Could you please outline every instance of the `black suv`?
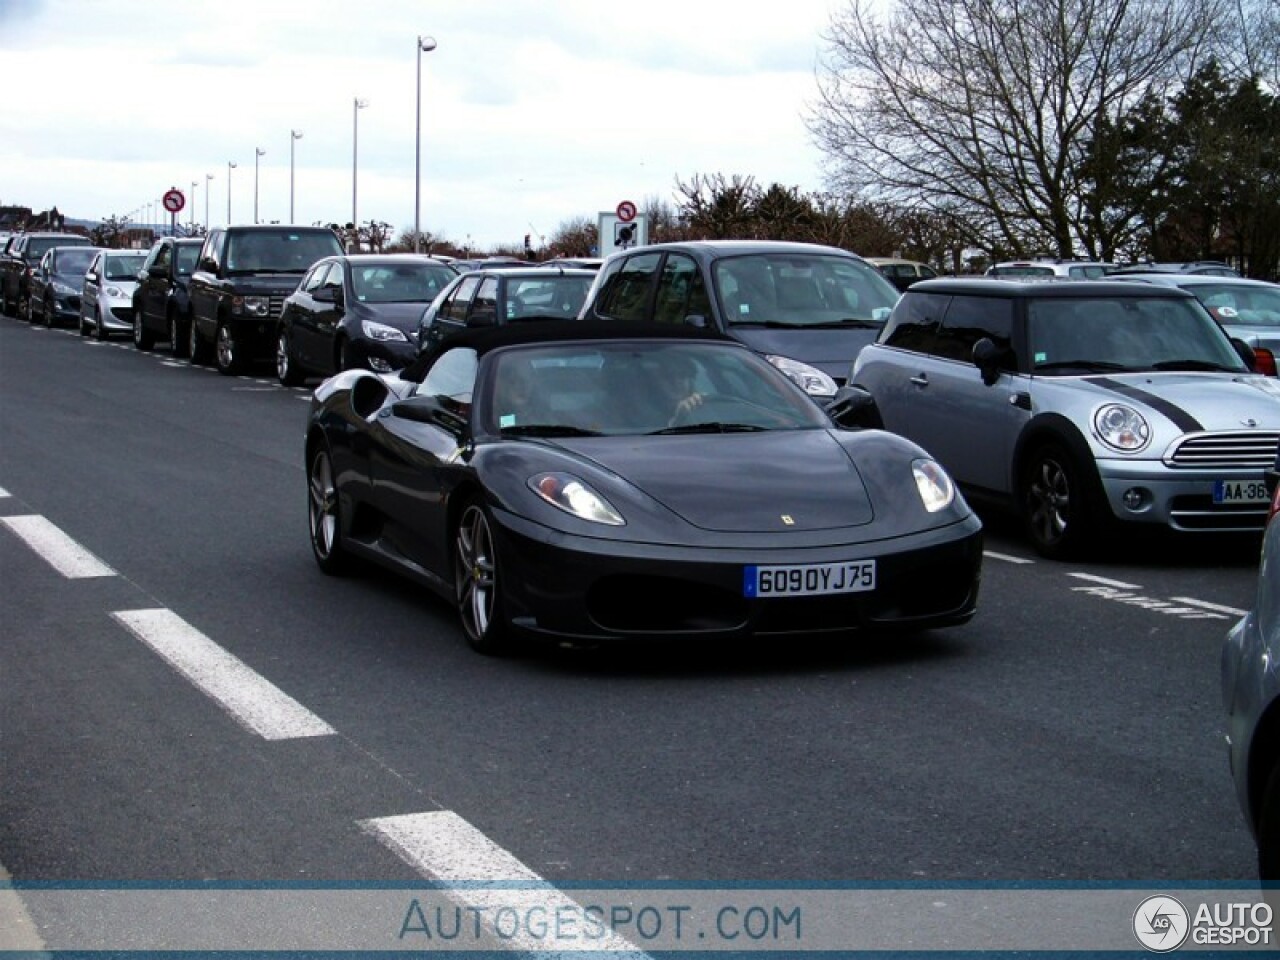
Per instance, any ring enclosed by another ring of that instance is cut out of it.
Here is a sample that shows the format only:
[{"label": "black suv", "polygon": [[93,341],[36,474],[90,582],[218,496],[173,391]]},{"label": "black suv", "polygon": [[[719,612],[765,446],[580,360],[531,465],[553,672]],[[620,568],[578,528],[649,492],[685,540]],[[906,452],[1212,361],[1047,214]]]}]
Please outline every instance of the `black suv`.
[{"label": "black suv", "polygon": [[140,350],[150,350],[157,340],[169,339],[175,357],[185,357],[189,348],[190,314],[189,286],[203,245],[203,238],[184,238],[164,237],[156,241],[144,262],[139,282],[133,296],[134,318],[134,343]]},{"label": "black suv", "polygon": [[21,234],[11,237],[0,261],[0,311],[14,317],[27,314],[26,304],[31,277],[44,254],[54,246],[91,246],[90,239],[76,234],[50,232]]},{"label": "black suv", "polygon": [[212,358],[221,374],[238,374],[248,363],[269,361],[275,358],[276,326],[286,297],[296,289],[301,278],[319,258],[343,254],[342,244],[332,230],[322,227],[268,225],[237,225],[212,229],[206,237],[190,285],[191,322],[188,333],[189,360],[194,364],[205,364]]}]

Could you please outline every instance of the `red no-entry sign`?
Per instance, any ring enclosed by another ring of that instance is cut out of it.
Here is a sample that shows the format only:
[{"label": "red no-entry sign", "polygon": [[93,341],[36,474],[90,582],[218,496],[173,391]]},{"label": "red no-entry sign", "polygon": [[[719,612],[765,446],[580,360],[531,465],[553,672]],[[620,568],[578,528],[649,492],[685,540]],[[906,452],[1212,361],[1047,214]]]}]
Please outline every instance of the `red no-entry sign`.
[{"label": "red no-entry sign", "polygon": [[185,205],[185,198],[183,194],[180,190],[174,188],[169,190],[163,195],[162,202],[165,209],[171,213],[176,213],[181,211]]},{"label": "red no-entry sign", "polygon": [[636,205],[630,201],[622,201],[617,206],[615,211],[617,218],[623,222],[629,222],[633,220],[637,213]]}]

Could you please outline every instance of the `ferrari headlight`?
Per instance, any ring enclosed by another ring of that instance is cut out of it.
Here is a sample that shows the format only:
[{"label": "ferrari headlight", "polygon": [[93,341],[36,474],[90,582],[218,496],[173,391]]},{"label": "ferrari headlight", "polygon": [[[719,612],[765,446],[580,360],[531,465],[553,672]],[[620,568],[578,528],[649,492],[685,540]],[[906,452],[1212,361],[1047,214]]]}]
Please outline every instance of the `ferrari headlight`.
[{"label": "ferrari headlight", "polygon": [[270,299],[266,296],[246,296],[233,298],[233,309],[242,314],[255,317],[268,317],[270,312]]},{"label": "ferrari headlight", "polygon": [[837,385],[831,377],[811,365],[781,355],[766,355],[766,359],[789,378],[795,382],[812,397],[823,399],[833,397],[837,391]]},{"label": "ferrari headlight", "polygon": [[1150,427],[1141,414],[1133,408],[1123,404],[1107,404],[1100,407],[1094,414],[1093,421],[1095,431],[1099,439],[1108,446],[1119,451],[1129,453],[1136,452],[1144,448],[1150,440]]},{"label": "ferrari headlight", "polygon": [[919,495],[926,510],[931,513],[935,513],[949,506],[954,501],[955,489],[952,480],[943,468],[933,460],[927,459],[912,460],[912,470]]},{"label": "ferrari headlight", "polygon": [[577,477],[566,473],[544,473],[531,478],[529,482],[530,488],[550,504],[566,512],[585,520],[613,526],[620,526],[626,524],[620,514],[603,498]]},{"label": "ferrari headlight", "polygon": [[365,336],[372,340],[381,342],[398,341],[408,341],[407,335],[399,329],[385,324],[367,320],[362,320],[362,329]]}]

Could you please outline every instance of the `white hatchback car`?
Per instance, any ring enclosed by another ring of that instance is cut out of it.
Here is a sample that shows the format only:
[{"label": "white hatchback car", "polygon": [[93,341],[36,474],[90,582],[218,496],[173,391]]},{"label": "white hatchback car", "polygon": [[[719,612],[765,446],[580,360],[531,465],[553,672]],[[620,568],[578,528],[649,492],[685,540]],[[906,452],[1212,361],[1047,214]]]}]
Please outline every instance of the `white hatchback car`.
[{"label": "white hatchback car", "polygon": [[86,337],[92,329],[98,339],[105,340],[115,333],[127,333],[133,330],[133,294],[138,284],[138,274],[147,255],[145,250],[111,250],[101,250],[94,258],[84,278],[80,308],[79,333]]}]

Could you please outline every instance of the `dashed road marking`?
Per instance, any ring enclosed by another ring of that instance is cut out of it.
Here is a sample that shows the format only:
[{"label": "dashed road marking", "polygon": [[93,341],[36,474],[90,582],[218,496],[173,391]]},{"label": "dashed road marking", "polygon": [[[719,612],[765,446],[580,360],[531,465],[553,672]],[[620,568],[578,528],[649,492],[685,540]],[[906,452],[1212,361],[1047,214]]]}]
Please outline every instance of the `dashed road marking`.
[{"label": "dashed road marking", "polygon": [[993,551],[984,551],[984,557],[1002,561],[1018,565],[1026,565],[1033,564],[1037,561],[1027,558],[1005,554]]},{"label": "dashed road marking", "polygon": [[[466,907],[484,911],[506,906],[518,910],[540,909],[553,916],[559,907],[580,912],[582,907],[458,815],[444,810],[371,819],[360,822],[360,826],[429,879],[463,885],[443,889],[444,895]],[[646,956],[635,946],[613,932],[592,944],[592,952],[611,953],[622,951],[638,957]],[[546,943],[523,931],[506,941],[511,950],[545,951]],[[503,884],[496,888],[484,888],[483,883]]]},{"label": "dashed road marking", "polygon": [[1202,608],[1209,610],[1231,615],[1240,616],[1246,615],[1249,612],[1246,610],[1185,597],[1172,597],[1173,601]]},{"label": "dashed road marking", "polygon": [[43,516],[34,515],[0,517],[0,523],[9,528],[44,560],[65,577],[73,579],[116,576],[116,571],[80,545]]},{"label": "dashed road marking", "polygon": [[1099,576],[1080,572],[1069,572],[1068,576],[1074,578],[1117,588],[1121,589],[1134,590],[1142,589],[1142,586]]},{"label": "dashed road marking", "polygon": [[161,608],[112,612],[113,617],[204,693],[213,699],[241,725],[269,741],[330,735],[337,733],[332,727],[168,609]]},{"label": "dashed road marking", "polygon": [[0,488],[0,498],[6,498],[10,496],[9,492],[3,488]]}]

